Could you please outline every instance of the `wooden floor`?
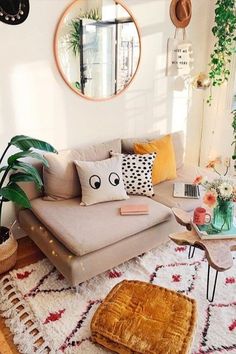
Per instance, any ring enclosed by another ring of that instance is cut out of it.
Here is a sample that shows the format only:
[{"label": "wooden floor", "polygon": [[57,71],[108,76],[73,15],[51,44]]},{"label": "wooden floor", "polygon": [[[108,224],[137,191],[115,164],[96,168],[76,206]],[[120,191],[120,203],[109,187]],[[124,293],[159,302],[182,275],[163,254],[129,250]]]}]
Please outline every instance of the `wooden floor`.
[{"label": "wooden floor", "polygon": [[[43,253],[39,249],[33,242],[29,237],[25,237],[17,241],[19,246],[18,249],[17,261],[14,268],[17,269],[36,262],[44,257]],[[0,354],[19,354],[13,342],[12,335],[8,328],[5,325],[4,319],[0,317]],[[6,274],[1,274],[0,278],[4,276]]]}]

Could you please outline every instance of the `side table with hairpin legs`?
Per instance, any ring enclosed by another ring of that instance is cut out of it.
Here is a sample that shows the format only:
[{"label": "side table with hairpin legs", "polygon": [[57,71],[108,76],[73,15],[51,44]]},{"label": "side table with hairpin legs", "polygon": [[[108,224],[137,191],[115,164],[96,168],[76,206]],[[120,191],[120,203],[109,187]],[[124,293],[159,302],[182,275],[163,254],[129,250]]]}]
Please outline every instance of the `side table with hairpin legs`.
[{"label": "side table with hairpin legs", "polygon": [[[202,240],[198,235],[194,229],[192,229],[190,215],[181,209],[173,208],[172,211],[175,217],[177,222],[183,226],[185,226],[188,231],[181,232],[170,234],[169,238],[177,244],[180,245],[189,245],[189,250],[188,257],[191,258],[194,256],[195,247],[199,248],[205,251],[206,256],[208,263],[207,284],[207,288],[206,297],[211,303],[214,299],[216,287],[217,282],[218,272],[222,272],[230,269],[233,265],[233,259],[231,251],[236,250],[236,238],[234,239]],[[210,273],[212,267],[215,271],[215,275],[214,279],[212,292],[211,296],[209,295],[210,281]]]}]

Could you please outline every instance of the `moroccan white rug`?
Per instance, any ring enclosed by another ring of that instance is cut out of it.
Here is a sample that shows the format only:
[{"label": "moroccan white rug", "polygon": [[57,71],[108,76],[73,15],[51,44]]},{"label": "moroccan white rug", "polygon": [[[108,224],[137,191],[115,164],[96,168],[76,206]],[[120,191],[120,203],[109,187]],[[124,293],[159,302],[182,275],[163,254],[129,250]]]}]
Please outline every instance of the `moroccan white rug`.
[{"label": "moroccan white rug", "polygon": [[[90,337],[90,324],[92,316],[101,302],[114,285],[124,279],[134,279],[154,283],[172,289],[196,299],[198,304],[198,324],[191,354],[216,354],[223,353],[236,354],[236,265],[226,272],[219,273],[215,299],[213,303],[209,303],[206,298],[207,262],[202,251],[196,250],[194,257],[189,260],[187,247],[169,243],[131,260],[118,267],[81,284],[79,294],[76,294],[74,289],[70,287],[66,281],[46,259],[19,270],[14,270],[1,281],[0,287],[1,293],[0,306],[2,314],[6,318],[6,322],[14,336],[14,340],[20,352],[26,354],[31,354],[35,351],[34,344],[41,337],[44,342],[35,352],[40,353],[48,353],[46,347],[50,348],[50,353],[81,354],[111,353],[92,343]],[[39,332],[36,336],[31,334],[34,328]]]}]

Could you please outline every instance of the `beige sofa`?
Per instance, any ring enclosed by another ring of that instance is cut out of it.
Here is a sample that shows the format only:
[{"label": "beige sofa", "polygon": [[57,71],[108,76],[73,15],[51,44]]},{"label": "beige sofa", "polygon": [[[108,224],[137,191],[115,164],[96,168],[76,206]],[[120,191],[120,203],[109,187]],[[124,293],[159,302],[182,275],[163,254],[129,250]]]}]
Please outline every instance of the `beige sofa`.
[{"label": "beige sofa", "polygon": [[[168,234],[180,228],[175,221],[170,208],[176,206],[189,211],[199,204],[199,200],[190,200],[172,197],[173,181],[167,181],[155,186],[155,196],[151,198],[140,196],[132,196],[127,200],[108,202],[86,207],[80,205],[80,196],[67,199],[57,200],[80,192],[78,177],[74,173],[73,159],[90,160],[100,160],[109,156],[109,148],[120,150],[125,153],[133,153],[132,146],[135,141],[151,140],[159,137],[157,133],[142,139],[125,139],[73,150],[65,150],[56,155],[45,155],[49,162],[50,168],[44,171],[45,189],[47,197],[38,194],[31,184],[21,184],[31,200],[32,209],[18,210],[18,223],[54,265],[65,277],[71,285],[75,286],[82,282],[127,260],[151,249],[168,240]],[[191,182],[198,173],[200,169],[183,166],[184,156],[183,132],[177,132],[172,135],[176,157],[178,180]],[[148,204],[150,211],[149,215],[133,216],[120,216],[119,211],[120,206],[131,203]],[[68,170],[71,174],[69,183],[64,178],[68,177]],[[61,195],[55,196],[58,185]]]}]

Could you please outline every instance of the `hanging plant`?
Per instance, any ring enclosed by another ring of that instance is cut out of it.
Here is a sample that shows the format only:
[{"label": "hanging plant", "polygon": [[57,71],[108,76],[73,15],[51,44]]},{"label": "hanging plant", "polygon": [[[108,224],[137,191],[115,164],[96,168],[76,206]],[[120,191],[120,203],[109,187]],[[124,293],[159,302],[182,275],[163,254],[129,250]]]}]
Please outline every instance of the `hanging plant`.
[{"label": "hanging plant", "polygon": [[[236,109],[235,109],[231,112],[233,116],[232,126],[233,130],[233,135],[234,139],[232,143],[233,146],[234,144],[234,152],[232,156],[232,158],[233,160],[236,160]],[[235,169],[236,167],[236,161],[235,161],[234,166]]]},{"label": "hanging plant", "polygon": [[81,12],[78,18],[71,20],[71,25],[70,23],[71,29],[71,30],[69,34],[70,38],[69,41],[70,47],[68,48],[72,48],[73,52],[75,56],[80,53],[80,20],[84,18],[85,19],[91,19],[97,21],[101,20],[101,17],[99,13],[99,9],[92,9],[85,12]]},{"label": "hanging plant", "polygon": [[[212,54],[210,56],[210,60],[209,67],[210,65],[209,77],[211,80],[211,85],[215,87],[216,86],[220,86],[228,80],[230,75],[230,66],[232,58],[233,53],[235,53],[236,29],[236,21],[235,0],[216,0],[215,17],[215,24],[212,30],[213,35],[215,36],[216,40]],[[206,103],[211,104],[212,98],[212,94],[211,92]]]}]

